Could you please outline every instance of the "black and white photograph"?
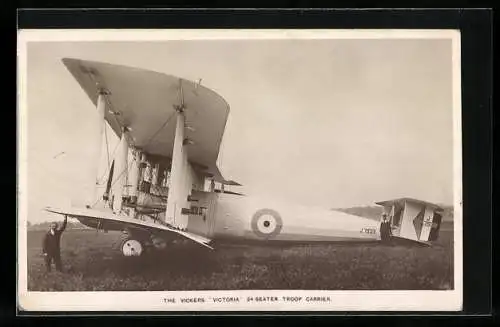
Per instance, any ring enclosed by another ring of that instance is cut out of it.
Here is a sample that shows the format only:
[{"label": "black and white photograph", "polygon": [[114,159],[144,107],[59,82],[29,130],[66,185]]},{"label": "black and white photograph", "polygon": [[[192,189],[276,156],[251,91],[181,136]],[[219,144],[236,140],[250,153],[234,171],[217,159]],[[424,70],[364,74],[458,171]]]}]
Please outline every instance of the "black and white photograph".
[{"label": "black and white photograph", "polygon": [[18,298],[24,310],[159,311],[271,311],[461,310],[462,301],[462,218],[460,64],[460,32],[449,30],[192,30],[27,30],[19,32],[18,63],[19,127]]}]

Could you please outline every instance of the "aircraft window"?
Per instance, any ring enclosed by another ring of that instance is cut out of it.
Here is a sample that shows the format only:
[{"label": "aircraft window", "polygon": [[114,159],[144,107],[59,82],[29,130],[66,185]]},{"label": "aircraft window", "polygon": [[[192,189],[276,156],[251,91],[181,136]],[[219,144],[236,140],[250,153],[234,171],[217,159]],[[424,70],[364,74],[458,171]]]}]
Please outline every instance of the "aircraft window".
[{"label": "aircraft window", "polygon": [[204,207],[201,207],[193,206],[189,209],[189,214],[192,215],[201,215],[199,216],[205,215],[206,212],[204,211],[208,208]]}]

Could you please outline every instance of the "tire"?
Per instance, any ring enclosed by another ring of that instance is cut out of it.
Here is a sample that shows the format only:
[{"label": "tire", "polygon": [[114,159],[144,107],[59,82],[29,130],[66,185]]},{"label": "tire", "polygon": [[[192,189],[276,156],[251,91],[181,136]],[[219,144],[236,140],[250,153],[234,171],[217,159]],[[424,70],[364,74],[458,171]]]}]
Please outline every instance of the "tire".
[{"label": "tire", "polygon": [[135,238],[131,237],[130,237],[123,240],[120,245],[120,250],[123,256],[128,257],[139,257],[143,256],[146,249],[144,243]]}]

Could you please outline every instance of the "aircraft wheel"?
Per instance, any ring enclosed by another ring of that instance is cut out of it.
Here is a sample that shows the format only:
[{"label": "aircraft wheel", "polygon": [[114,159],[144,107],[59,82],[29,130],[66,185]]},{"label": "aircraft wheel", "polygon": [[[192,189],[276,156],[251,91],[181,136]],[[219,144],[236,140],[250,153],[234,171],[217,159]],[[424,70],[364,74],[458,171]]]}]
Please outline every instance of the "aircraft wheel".
[{"label": "aircraft wheel", "polygon": [[122,254],[126,257],[137,257],[141,256],[144,252],[144,245],[139,241],[135,239],[130,238],[124,240],[121,245],[121,250]]}]

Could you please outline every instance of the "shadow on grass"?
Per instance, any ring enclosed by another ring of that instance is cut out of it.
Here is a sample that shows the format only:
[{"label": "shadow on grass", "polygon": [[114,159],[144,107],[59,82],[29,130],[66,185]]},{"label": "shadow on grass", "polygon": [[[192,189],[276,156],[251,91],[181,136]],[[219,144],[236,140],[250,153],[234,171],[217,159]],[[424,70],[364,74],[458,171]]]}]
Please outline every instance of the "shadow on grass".
[{"label": "shadow on grass", "polygon": [[[221,264],[216,256],[208,249],[200,248],[198,245],[192,246],[184,244],[175,246],[165,250],[157,250],[147,253],[140,257],[124,257],[117,255],[112,259],[114,270],[117,274],[125,276],[138,274],[145,275],[150,275],[169,274],[170,276],[185,275],[202,275],[219,271],[221,270]],[[101,269],[96,269],[97,274]]]}]

